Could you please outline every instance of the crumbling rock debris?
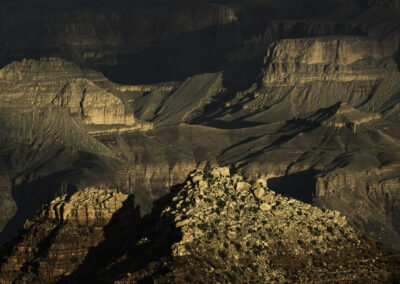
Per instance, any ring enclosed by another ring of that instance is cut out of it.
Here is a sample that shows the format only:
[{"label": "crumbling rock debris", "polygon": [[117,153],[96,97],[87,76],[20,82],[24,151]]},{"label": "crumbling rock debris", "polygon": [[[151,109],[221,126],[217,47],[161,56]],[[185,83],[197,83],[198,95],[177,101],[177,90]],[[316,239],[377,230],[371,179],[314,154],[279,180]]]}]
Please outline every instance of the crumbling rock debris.
[{"label": "crumbling rock debris", "polygon": [[[26,223],[25,230],[18,241],[14,242],[6,253],[2,252],[3,260],[1,266],[0,283],[51,283],[55,281],[80,281],[85,279],[118,283],[135,283],[141,280],[151,279],[156,283],[256,283],[275,282],[316,283],[334,281],[348,281],[352,282],[371,281],[380,282],[395,281],[400,267],[400,256],[389,247],[361,235],[348,225],[346,219],[338,211],[323,210],[297,200],[277,194],[268,188],[265,180],[257,180],[251,183],[238,174],[231,175],[229,169],[225,167],[206,171],[197,170],[191,173],[185,183],[171,188],[170,194],[156,202],[152,214],[136,219],[134,204],[129,204],[129,196],[109,190],[86,189],[71,196],[60,197],[44,206],[37,216]],[[110,219],[121,226],[110,231]],[[101,248],[98,247],[107,230],[108,238]],[[125,234],[122,239],[111,235]],[[88,252],[91,247],[92,256],[88,260]],[[120,239],[123,243],[109,243]],[[100,258],[105,255],[110,262]]]},{"label": "crumbling rock debris", "polygon": [[[238,175],[228,175],[229,168],[218,168],[210,172],[196,171],[192,173],[182,188],[173,199],[173,204],[164,211],[166,215],[171,215],[182,232],[182,240],[173,245],[173,256],[188,259],[200,259],[202,270],[196,274],[199,279],[211,281],[232,281],[236,283],[255,281],[259,283],[273,281],[281,283],[294,281],[301,283],[317,281],[358,281],[365,279],[379,281],[386,280],[395,270],[386,263],[385,256],[378,252],[378,243],[363,237],[347,224],[346,218],[337,211],[323,210],[300,201],[282,196],[268,189],[265,180],[259,180],[251,184]],[[224,268],[214,269],[217,262]]]}]

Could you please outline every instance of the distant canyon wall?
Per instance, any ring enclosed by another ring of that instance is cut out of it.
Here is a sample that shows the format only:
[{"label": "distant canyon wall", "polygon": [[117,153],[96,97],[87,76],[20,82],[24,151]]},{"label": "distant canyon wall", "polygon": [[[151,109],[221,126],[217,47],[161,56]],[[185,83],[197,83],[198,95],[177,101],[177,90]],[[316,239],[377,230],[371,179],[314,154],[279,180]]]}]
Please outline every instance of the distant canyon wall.
[{"label": "distant canyon wall", "polygon": [[232,9],[221,5],[210,4],[202,1],[176,1],[168,4],[158,1],[158,3],[148,3],[140,2],[135,5],[121,4],[109,5],[104,7],[99,3],[98,7],[70,8],[67,4],[65,9],[39,7],[22,9],[16,8],[11,8],[0,13],[1,24],[0,31],[0,57],[6,64],[10,59],[35,58],[45,56],[60,56],[86,66],[115,66],[123,63],[121,56],[138,53],[149,47],[155,46],[184,34],[192,33],[217,26],[223,26],[236,21],[236,16]]}]

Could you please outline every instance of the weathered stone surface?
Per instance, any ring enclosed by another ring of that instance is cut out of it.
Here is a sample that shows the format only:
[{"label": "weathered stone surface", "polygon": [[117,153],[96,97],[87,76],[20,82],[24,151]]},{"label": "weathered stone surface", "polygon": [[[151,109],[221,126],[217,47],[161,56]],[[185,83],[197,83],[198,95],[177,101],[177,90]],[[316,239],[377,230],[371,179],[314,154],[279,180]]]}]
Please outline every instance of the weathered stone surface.
[{"label": "weathered stone surface", "polygon": [[265,190],[261,187],[257,188],[255,191],[254,189],[254,194],[256,197],[256,198],[260,199],[264,196],[265,192]]},{"label": "weathered stone surface", "polygon": [[122,193],[118,193],[114,190],[97,190],[93,188],[89,188],[82,190],[71,196],[65,195],[56,199],[49,204],[44,206],[39,216],[47,218],[54,219],[58,222],[69,222],[74,223],[79,226],[90,226],[94,225],[103,226],[107,225],[114,213],[120,209],[128,196]]},{"label": "weathered stone surface", "polygon": [[[133,204],[129,202],[129,197],[111,190],[86,189],[71,196],[64,196],[46,204],[36,217],[26,223],[25,230],[5,254],[1,268],[0,281],[10,283],[16,280],[32,283],[50,283],[56,281],[78,281],[85,280],[124,283],[130,283],[146,279],[153,279],[158,283],[180,282],[189,279],[207,282],[230,282],[241,283],[246,281],[304,282],[348,280],[359,281],[366,279],[383,282],[393,279],[399,267],[398,258],[391,249],[370,239],[361,236],[347,224],[346,220],[338,211],[322,210],[294,199],[286,198],[262,186],[260,181],[254,186],[247,186],[239,191],[235,189],[238,183],[246,183],[240,175],[214,177],[212,173],[225,172],[225,168],[205,172],[198,170],[192,173],[183,185],[173,188],[169,196],[158,201],[152,214],[139,220]],[[265,193],[262,198],[269,197],[262,202],[254,197],[254,191],[262,188]],[[48,249],[43,249],[44,243]]]},{"label": "weathered stone surface", "polygon": [[[365,61],[368,66],[370,61],[377,62],[390,57],[398,50],[399,42],[393,39],[383,41],[364,38],[345,37],[341,38],[335,37],[327,38],[288,39],[280,41],[272,45],[264,63],[267,63],[266,75],[264,79],[264,84],[301,84],[313,81],[344,81],[342,82],[357,80],[365,81],[370,80],[374,81],[380,78],[385,68],[381,68],[373,70],[364,68],[360,69],[355,63]],[[391,68],[397,68],[394,64]]]},{"label": "weathered stone surface", "polygon": [[[95,247],[105,239],[105,234],[103,230],[109,223],[112,218],[117,218],[120,223],[134,224],[137,217],[133,203],[121,214],[120,210],[128,201],[128,196],[112,190],[98,190],[94,188],[88,188],[70,196],[66,195],[58,198],[43,207],[34,218],[26,222],[22,236],[15,241],[14,246],[7,251],[3,247],[2,257],[8,256],[0,267],[0,283],[11,283],[17,279],[23,283],[50,283],[62,276],[69,276],[85,259],[90,249]],[[27,270],[20,270],[25,266]]]},{"label": "weathered stone surface", "polygon": [[[99,73],[92,72],[86,75],[76,64],[57,58],[44,58],[39,60],[25,59],[20,62],[14,62],[6,66],[0,70],[0,85],[2,88],[0,94],[0,106],[7,108],[47,108],[55,106],[68,109],[71,115],[81,118],[85,124],[95,126],[108,126],[106,133],[110,125],[114,127],[114,131],[119,127],[129,129],[140,129],[141,124],[143,129],[151,128],[151,124],[137,123],[132,112],[127,112],[127,107],[120,98],[113,93],[113,85],[109,82]],[[104,88],[104,84],[109,86]],[[98,131],[101,129],[94,129]]]},{"label": "weathered stone surface", "polygon": [[[172,252],[174,257],[185,257],[187,262],[195,261],[200,269],[192,273],[201,279],[226,279],[223,277],[234,277],[236,282],[256,281],[260,282],[269,281],[286,282],[297,281],[301,282],[330,281],[329,279],[350,279],[355,282],[364,279],[376,279],[383,270],[393,274],[395,270],[384,265],[377,268],[376,264],[380,254],[376,251],[371,253],[374,242],[358,234],[337,211],[322,210],[296,200],[277,195],[266,187],[259,187],[265,182],[257,182],[254,187],[243,187],[239,184],[248,184],[238,176],[214,176],[221,169],[215,169],[210,172],[195,171],[173,199],[173,204],[165,210],[164,214],[183,221],[178,222],[182,232],[182,241],[174,244]],[[200,193],[198,180],[207,181],[208,188]],[[302,259],[302,267],[290,262],[291,258]],[[258,196],[269,198],[259,205]],[[256,194],[257,200],[252,197],[252,192]],[[224,275],[224,268],[230,276]],[[240,191],[234,190],[239,185]],[[354,258],[359,259],[355,264]]]}]

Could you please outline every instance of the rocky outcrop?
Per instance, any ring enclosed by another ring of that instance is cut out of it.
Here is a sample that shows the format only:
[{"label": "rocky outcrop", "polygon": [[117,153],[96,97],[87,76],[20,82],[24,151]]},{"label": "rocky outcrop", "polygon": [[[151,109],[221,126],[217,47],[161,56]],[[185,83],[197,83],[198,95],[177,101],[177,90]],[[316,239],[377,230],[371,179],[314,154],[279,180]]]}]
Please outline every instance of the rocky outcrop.
[{"label": "rocky outcrop", "polygon": [[[49,283],[61,276],[65,276],[74,271],[85,258],[90,248],[94,247],[104,240],[103,227],[107,225],[129,201],[128,196],[112,190],[100,190],[88,188],[71,196],[63,196],[42,207],[38,215],[25,223],[23,233],[16,246],[7,252],[7,258],[2,260],[0,283],[11,283],[17,280],[26,283]],[[124,211],[124,217],[119,216],[119,221],[128,218],[137,218],[134,207],[131,201],[130,211]]]},{"label": "rocky outcrop", "polygon": [[182,185],[171,189],[170,195],[157,201],[152,214],[139,220],[133,204],[127,196],[108,190],[87,189],[71,196],[63,196],[44,206],[37,216],[26,223],[24,233],[7,250],[3,250],[0,281],[7,284],[16,281],[34,283],[94,281],[104,281],[108,283],[129,283],[150,279],[158,283],[197,282],[258,282],[273,281],[280,282],[351,281],[372,280],[380,282],[397,281],[398,257],[390,248],[362,236],[348,225],[345,218],[337,211],[323,210],[290,198],[284,197],[268,189],[264,179],[251,184],[238,175],[231,175],[228,168],[217,168],[210,171],[194,171]]},{"label": "rocky outcrop", "polygon": [[[126,200],[128,196],[112,190],[98,190],[91,188],[87,188],[71,196],[66,195],[59,197],[42,208],[39,217],[40,218],[55,220],[66,223],[67,222],[79,226],[106,226],[111,219],[114,213],[118,211]],[[29,228],[30,224],[26,224],[25,229]]]},{"label": "rocky outcrop", "polygon": [[[173,200],[172,206],[164,210],[165,214],[172,214],[177,225],[182,231],[182,240],[173,246],[173,255],[201,258],[201,270],[195,272],[194,278],[207,279],[229,279],[234,282],[259,281],[273,281],[282,282],[295,280],[300,282],[329,281],[331,273],[335,273],[335,279],[348,280],[373,279],[375,274],[387,269],[380,266],[376,271],[374,257],[365,256],[371,244],[368,240],[361,238],[347,223],[345,218],[336,211],[324,211],[296,200],[277,195],[268,189],[264,180],[258,180],[252,184],[245,181],[238,175],[231,176],[227,168],[220,168],[204,173],[199,171],[192,174],[182,189]],[[226,275],[211,268],[216,262],[227,266]],[[302,267],[288,261],[289,258],[302,259]],[[361,257],[356,264],[349,261],[356,255]]]},{"label": "rocky outcrop", "polygon": [[0,70],[0,84],[2,88],[0,95],[0,103],[2,107],[11,108],[43,108],[54,106],[68,109],[71,115],[81,118],[85,124],[91,126],[102,125],[118,127],[129,129],[151,128],[151,124],[147,126],[143,123],[136,123],[133,113],[129,111],[127,105],[109,89],[102,88],[107,81],[101,74],[92,72],[83,72],[76,64],[57,58],[47,58],[49,59],[31,60],[24,60],[20,62],[11,63]]},{"label": "rocky outcrop", "polygon": [[223,119],[238,120],[242,119],[255,123],[276,122],[298,117],[342,102],[366,112],[379,113],[385,118],[397,121],[397,112],[398,102],[395,95],[398,91],[397,83],[400,77],[395,57],[399,48],[399,40],[394,37],[379,39],[372,37],[339,36],[285,39],[276,42],[270,45],[267,55],[264,59],[264,69],[260,75],[259,82],[255,83],[245,91],[237,92],[235,98],[228,101],[224,104],[229,106],[225,111]]},{"label": "rocky outcrop", "polygon": [[307,82],[318,81],[340,81],[344,82],[353,81],[375,81],[383,76],[382,72],[388,72],[387,69],[393,69],[397,67],[389,62],[380,66],[381,61],[387,58],[391,58],[399,48],[399,41],[394,39],[386,40],[377,40],[365,38],[345,37],[341,38],[335,37],[317,38],[293,39],[282,40],[272,45],[264,61],[267,65],[263,82],[266,85],[276,84],[280,85],[285,84],[303,84]]}]

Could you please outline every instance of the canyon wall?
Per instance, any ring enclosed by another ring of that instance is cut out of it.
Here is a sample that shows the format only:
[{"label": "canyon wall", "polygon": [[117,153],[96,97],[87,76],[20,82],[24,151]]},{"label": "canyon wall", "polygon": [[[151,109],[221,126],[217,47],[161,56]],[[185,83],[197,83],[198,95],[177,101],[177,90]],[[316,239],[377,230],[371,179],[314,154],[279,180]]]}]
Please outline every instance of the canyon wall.
[{"label": "canyon wall", "polygon": [[96,125],[135,126],[136,122],[133,114],[119,97],[100,86],[97,82],[107,80],[100,74],[93,73],[85,75],[91,71],[82,71],[76,64],[57,58],[45,58],[38,60],[23,60],[20,62],[11,63],[0,70],[0,84],[2,88],[0,95],[0,102],[2,107],[11,108],[46,108],[55,106],[68,109],[71,115],[78,117],[87,125]]},{"label": "canyon wall", "polygon": [[[168,73],[164,65],[176,60],[183,64],[186,59],[186,55],[195,59],[191,69],[197,69],[203,66],[214,66],[212,62],[201,62],[193,56],[201,54],[203,49],[210,49],[207,41],[216,41],[220,36],[225,37],[225,28],[237,20],[233,11],[228,7],[195,0],[187,1],[174,0],[167,3],[163,1],[152,1],[148,3],[141,1],[121,1],[117,3],[104,1],[100,3],[87,4],[82,7],[59,2],[59,6],[50,4],[28,7],[24,9],[20,7],[11,7],[0,12],[1,25],[0,32],[0,61],[3,65],[15,60],[20,60],[24,58],[36,58],[52,56],[59,57],[72,61],[82,66],[94,68],[107,72],[114,80],[132,82],[144,80],[155,82],[146,72],[153,70],[153,76],[158,76],[157,72],[168,77]],[[178,66],[173,71],[170,67],[169,74],[182,78],[182,74],[188,74]],[[174,50],[181,45],[181,54],[177,54]],[[153,67],[148,67],[149,62]],[[217,35],[213,32],[217,29]],[[190,41],[185,40],[192,37]]]},{"label": "canyon wall", "polygon": [[379,66],[384,59],[390,58],[398,51],[399,45],[399,41],[394,39],[382,40],[373,40],[366,38],[343,37],[343,38],[334,37],[328,38],[298,39],[290,39],[280,41],[272,45],[264,61],[267,66],[263,80],[264,85],[286,84],[298,86],[307,82],[318,81],[339,81],[343,82],[354,81],[375,81],[383,77],[382,72],[397,68],[394,64],[389,65]]}]

